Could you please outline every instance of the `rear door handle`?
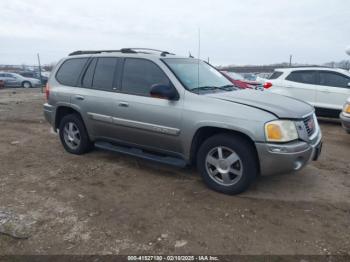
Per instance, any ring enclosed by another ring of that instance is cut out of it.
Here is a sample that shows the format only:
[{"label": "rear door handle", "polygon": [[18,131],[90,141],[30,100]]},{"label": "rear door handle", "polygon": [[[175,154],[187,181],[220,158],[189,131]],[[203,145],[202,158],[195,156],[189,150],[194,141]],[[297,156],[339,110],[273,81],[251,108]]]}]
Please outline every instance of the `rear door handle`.
[{"label": "rear door handle", "polygon": [[75,95],[75,99],[80,100],[84,100],[85,98],[83,96],[79,95]]},{"label": "rear door handle", "polygon": [[129,103],[125,102],[120,102],[119,105],[121,107],[129,107]]}]

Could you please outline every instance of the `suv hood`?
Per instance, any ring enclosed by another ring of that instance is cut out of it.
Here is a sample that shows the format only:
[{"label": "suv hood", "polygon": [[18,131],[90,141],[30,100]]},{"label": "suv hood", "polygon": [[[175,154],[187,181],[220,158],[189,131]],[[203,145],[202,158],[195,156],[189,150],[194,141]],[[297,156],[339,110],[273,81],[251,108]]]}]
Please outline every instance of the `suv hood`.
[{"label": "suv hood", "polygon": [[217,93],[207,94],[207,96],[217,99],[250,106],[266,111],[275,115],[279,118],[300,119],[313,112],[314,111],[314,107],[300,100],[276,94],[271,93],[266,91],[256,91],[250,90],[244,89],[246,90],[240,90],[229,92],[223,92]]}]

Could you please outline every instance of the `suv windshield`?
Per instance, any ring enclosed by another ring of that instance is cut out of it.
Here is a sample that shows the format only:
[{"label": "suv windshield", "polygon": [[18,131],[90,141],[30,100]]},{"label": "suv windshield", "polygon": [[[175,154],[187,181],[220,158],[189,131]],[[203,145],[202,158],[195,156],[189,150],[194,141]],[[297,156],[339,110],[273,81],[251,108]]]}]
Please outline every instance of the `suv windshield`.
[{"label": "suv windshield", "polygon": [[200,91],[198,90],[207,91],[219,90],[230,91],[235,90],[231,82],[224,77],[221,73],[214,68],[202,61],[197,59],[189,58],[166,58],[162,59],[170,68],[177,77],[185,87],[187,89],[190,91]]}]

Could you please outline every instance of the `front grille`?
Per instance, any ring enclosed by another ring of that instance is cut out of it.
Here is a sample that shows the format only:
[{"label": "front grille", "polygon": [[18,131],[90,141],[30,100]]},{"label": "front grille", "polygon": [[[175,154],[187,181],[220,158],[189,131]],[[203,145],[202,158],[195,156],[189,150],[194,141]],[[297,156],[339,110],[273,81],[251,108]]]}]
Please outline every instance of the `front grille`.
[{"label": "front grille", "polygon": [[304,124],[309,137],[313,135],[315,133],[316,129],[316,125],[313,113],[312,115],[309,116],[303,119]]}]

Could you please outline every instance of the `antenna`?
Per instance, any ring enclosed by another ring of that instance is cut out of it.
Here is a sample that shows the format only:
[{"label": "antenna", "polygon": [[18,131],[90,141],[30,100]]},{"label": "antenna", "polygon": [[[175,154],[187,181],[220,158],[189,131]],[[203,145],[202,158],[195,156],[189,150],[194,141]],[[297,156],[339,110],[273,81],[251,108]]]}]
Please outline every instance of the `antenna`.
[{"label": "antenna", "polygon": [[197,81],[198,93],[199,91],[199,82],[200,78],[199,73],[200,69],[199,71],[200,57],[200,50],[201,46],[200,37],[200,26],[198,29],[198,50],[197,65]]}]

